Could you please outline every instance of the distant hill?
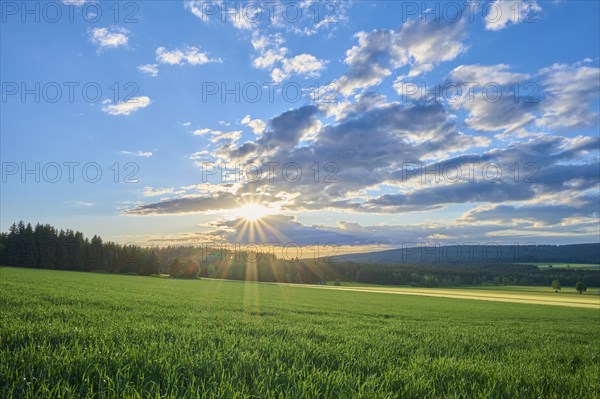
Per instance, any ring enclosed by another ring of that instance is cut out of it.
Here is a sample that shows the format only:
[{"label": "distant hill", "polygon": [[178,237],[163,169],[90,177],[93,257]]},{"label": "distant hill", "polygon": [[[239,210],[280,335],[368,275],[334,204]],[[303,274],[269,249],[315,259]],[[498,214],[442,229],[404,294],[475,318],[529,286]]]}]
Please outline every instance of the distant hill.
[{"label": "distant hill", "polygon": [[339,255],[334,259],[346,261],[385,264],[438,264],[461,263],[526,263],[530,262],[581,263],[600,264],[600,243],[589,243],[587,244],[559,245],[475,245],[423,246],[357,254]]}]

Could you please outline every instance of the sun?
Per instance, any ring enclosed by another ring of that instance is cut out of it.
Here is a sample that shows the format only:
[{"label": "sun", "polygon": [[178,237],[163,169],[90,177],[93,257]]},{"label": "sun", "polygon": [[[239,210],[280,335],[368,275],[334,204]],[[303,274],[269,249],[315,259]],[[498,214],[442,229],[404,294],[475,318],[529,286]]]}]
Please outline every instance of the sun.
[{"label": "sun", "polygon": [[271,213],[271,210],[268,208],[258,204],[248,204],[241,207],[236,210],[236,215],[242,218],[246,221],[252,222],[257,220]]}]

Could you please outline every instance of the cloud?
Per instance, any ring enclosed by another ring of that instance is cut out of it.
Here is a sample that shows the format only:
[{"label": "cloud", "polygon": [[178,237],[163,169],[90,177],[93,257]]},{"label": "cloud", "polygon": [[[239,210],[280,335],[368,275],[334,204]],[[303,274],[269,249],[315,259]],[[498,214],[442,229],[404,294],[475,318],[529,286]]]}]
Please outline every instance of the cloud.
[{"label": "cloud", "polygon": [[[255,140],[236,145],[229,143],[220,146],[213,154],[224,162],[243,165],[252,162],[277,162],[280,166],[279,177],[274,183],[264,179],[251,185],[243,185],[238,188],[237,195],[243,195],[251,190],[269,198],[269,202],[273,203],[275,197],[281,198],[281,207],[291,210],[312,209],[346,209],[361,212],[384,211],[385,206],[368,205],[349,201],[357,192],[399,179],[394,173],[406,159],[416,159],[440,152],[446,154],[465,150],[481,143],[480,138],[461,134],[455,128],[451,119],[440,104],[419,105],[409,105],[398,103],[374,102],[367,96],[364,104],[358,105],[336,124],[330,125],[322,123],[319,118],[325,111],[313,104],[286,111],[268,121],[267,129]],[[291,184],[281,178],[281,168],[288,163],[295,163],[301,167],[303,172],[300,180]],[[323,173],[315,183],[314,164],[318,164]],[[212,134],[212,129],[201,129],[196,133],[201,135]],[[163,204],[158,211],[169,213],[171,206]],[[172,202],[172,209],[179,209],[178,203]],[[311,137],[310,141],[303,141],[307,136]],[[324,181],[328,176],[332,182]],[[186,199],[188,205],[194,201]]]},{"label": "cloud", "polygon": [[163,196],[166,195],[178,193],[182,193],[184,191],[177,191],[173,188],[159,188],[155,189],[151,187],[146,186],[141,194],[145,197]]},{"label": "cloud", "polygon": [[115,48],[127,45],[129,40],[128,36],[129,30],[122,28],[108,28],[104,27],[102,28],[95,28],[91,30],[91,41],[98,46],[100,50],[104,49],[108,49]]},{"label": "cloud", "polygon": [[71,206],[69,207],[82,208],[87,207],[91,207],[95,205],[95,203],[86,201],[67,201],[67,205]]},{"label": "cloud", "polygon": [[211,159],[210,154],[210,152],[206,150],[201,150],[203,151],[198,151],[194,153],[189,155],[188,158],[194,160],[207,160]]},{"label": "cloud", "polygon": [[597,127],[599,123],[598,113],[592,111],[594,102],[600,97],[600,68],[585,65],[587,60],[571,65],[565,64],[555,64],[540,71],[542,78],[542,86],[549,97],[544,103],[544,112],[541,118],[536,121],[536,125],[551,129],[576,129]]},{"label": "cloud", "polygon": [[119,153],[126,155],[132,155],[138,157],[143,157],[148,158],[153,156],[153,152],[149,151],[140,151],[134,152],[123,150]]},{"label": "cloud", "polygon": [[[326,29],[335,30],[341,22],[347,20],[347,9],[351,6],[345,2],[340,2],[335,4],[316,3],[309,1],[294,2],[294,11],[288,10],[289,4],[281,1],[265,2],[252,1],[241,3],[230,3],[235,7],[228,7],[229,3],[223,2],[207,2],[203,0],[184,0],[184,7],[206,24],[213,22],[225,24],[231,24],[234,28],[245,31],[253,29],[257,30],[263,28],[277,30],[283,30],[287,33],[291,33],[303,36],[309,36]],[[293,23],[289,19],[294,19]]]},{"label": "cloud", "polygon": [[[462,95],[450,105],[456,109],[462,108],[470,112],[464,122],[471,128],[482,131],[498,131],[511,132],[523,127],[535,120],[535,113],[539,107],[540,100],[537,86],[530,75],[510,71],[510,66],[505,64],[496,65],[461,65],[450,72],[449,76],[451,83],[462,85]],[[519,88],[515,93],[515,86]]]},{"label": "cloud", "polygon": [[409,20],[396,30],[374,30],[370,32],[360,32],[355,35],[359,43],[346,52],[345,62],[349,67],[349,71],[336,81],[342,94],[349,95],[359,89],[363,89],[380,84],[383,79],[391,75],[393,71],[403,67],[408,67],[408,77],[413,77],[429,71],[438,63],[452,60],[465,51],[467,47],[462,43],[466,36],[463,20],[453,23],[447,22],[423,21]]},{"label": "cloud", "polygon": [[250,127],[253,131],[253,133],[258,135],[263,133],[266,127],[266,123],[260,119],[251,119],[251,115],[247,115],[242,119],[241,123]]},{"label": "cloud", "polygon": [[320,77],[320,71],[325,68],[327,61],[321,60],[310,54],[304,53],[291,57],[287,57],[288,49],[282,45],[286,42],[280,34],[264,35],[255,30],[251,42],[253,47],[258,53],[253,62],[254,68],[271,70],[271,78],[276,82],[280,82],[294,75],[299,75],[307,77]]},{"label": "cloud", "polygon": [[220,2],[208,3],[203,0],[185,0],[184,7],[193,13],[197,17],[206,23],[212,18],[217,21],[228,22],[232,24],[236,29],[245,30],[251,29],[256,26],[258,21],[262,15],[263,10],[259,3],[250,3],[253,7],[249,7],[245,4],[241,5],[237,2],[234,8],[229,8],[225,2]]},{"label": "cloud", "polygon": [[532,198],[535,194],[531,185],[513,184],[509,183],[501,184],[496,184],[489,182],[480,182],[474,183],[462,182],[449,185],[443,185],[421,189],[409,194],[387,194],[368,201],[364,206],[387,207],[392,207],[391,212],[396,212],[404,210],[425,209],[434,209],[442,205],[454,203],[470,203],[485,202],[492,203],[510,201],[518,201]]},{"label": "cloud", "polygon": [[[558,221],[545,216],[554,205],[561,216],[557,230],[562,235],[570,231],[562,225],[570,224],[573,237],[590,236],[589,220],[599,219],[588,211],[582,197],[598,193],[600,183],[598,157],[600,138],[583,135],[564,137],[545,132],[517,138],[501,147],[489,147],[492,141],[487,137],[461,131],[461,124],[445,104],[426,101],[390,101],[381,94],[363,92],[337,104],[306,105],[285,111],[269,119],[258,134],[245,142],[218,143],[215,149],[198,151],[190,158],[236,165],[276,163],[275,180],[267,179],[264,173],[258,182],[239,181],[234,184],[215,184],[205,193],[184,194],[167,200],[139,205],[127,212],[134,215],[222,212],[239,207],[244,197],[285,212],[305,211],[389,214],[441,210],[451,208],[473,213],[453,221],[448,227],[430,226],[400,226],[406,230],[369,226],[370,232],[348,223],[337,228],[306,226],[298,225],[299,221],[282,218],[271,220],[284,230],[301,237],[309,231],[319,235],[325,230],[341,234],[332,236],[349,245],[364,245],[368,242],[395,245],[389,234],[440,240],[481,236],[500,237],[513,234],[482,211],[502,206],[497,209],[532,209],[532,218],[525,220],[526,210],[520,211],[520,216],[510,223],[510,229],[524,229],[520,234],[550,237],[552,232],[545,227]],[[537,75],[514,72],[509,65],[469,65],[455,68],[449,77],[459,81],[493,79],[504,88],[516,82],[526,82]],[[509,129],[520,120],[497,113],[486,114],[477,108],[467,108],[475,126],[491,129]],[[429,171],[460,167],[464,174],[456,180],[405,175],[405,162],[419,162]],[[292,182],[283,178],[282,168],[292,162],[303,170],[300,178]],[[536,107],[517,109],[519,115],[540,115],[546,102],[541,101]],[[230,239],[231,224],[217,225],[218,237]],[[197,134],[211,137],[220,135],[211,129],[198,129]],[[466,173],[475,164],[476,177],[472,182]],[[240,123],[249,126],[253,119],[248,114]],[[501,174],[493,180],[497,167]]]},{"label": "cloud", "polygon": [[62,2],[64,5],[71,6],[81,6],[86,3],[87,0],[62,0]]},{"label": "cloud", "polygon": [[281,68],[274,68],[271,73],[271,76],[275,82],[280,82],[295,74],[310,77],[319,77],[321,69],[324,69],[327,62],[316,58],[316,57],[310,54],[301,54],[291,58],[283,58]]},{"label": "cloud", "polygon": [[210,58],[208,53],[200,51],[198,47],[188,46],[183,49],[175,49],[170,51],[163,47],[156,48],[156,61],[161,64],[180,65],[187,63],[191,65],[200,65],[208,63],[219,63],[223,61],[219,58]]},{"label": "cloud", "polygon": [[485,8],[487,12],[485,16],[486,25],[486,29],[496,31],[506,28],[510,23],[517,24],[528,20],[533,21],[537,12],[542,11],[536,0],[495,0]]},{"label": "cloud", "polygon": [[242,134],[242,131],[224,131],[214,130],[206,128],[198,129],[193,132],[194,135],[199,136],[209,136],[209,140],[214,143],[224,140],[228,140],[231,142],[237,142],[240,138]]},{"label": "cloud", "polygon": [[140,96],[138,97],[134,97],[128,100],[123,102],[119,102],[115,104],[111,104],[110,100],[102,107],[102,111],[110,115],[128,115],[141,109],[146,107],[151,104],[150,98],[146,96]]},{"label": "cloud", "polygon": [[138,67],[138,70],[144,73],[146,73],[154,77],[157,77],[159,72],[158,65],[159,64],[146,64]]},{"label": "cloud", "polygon": [[506,225],[513,224],[524,223],[533,225],[537,227],[546,226],[553,226],[564,223],[570,219],[576,218],[587,219],[597,222],[599,215],[600,203],[597,196],[581,196],[571,204],[553,204],[549,203],[541,204],[513,205],[501,205],[490,207],[479,207],[467,212],[462,218],[466,222],[482,222],[482,221],[506,224]]},{"label": "cloud", "polygon": [[[217,220],[209,225],[209,229],[199,233],[184,233],[166,240],[171,242],[209,245],[210,243],[247,245],[252,244],[274,246],[288,246],[313,247],[308,252],[313,257],[315,248],[318,245],[322,257],[325,252],[330,255],[340,251],[354,252],[358,249],[375,250],[427,244],[427,245],[492,244],[514,244],[515,233],[507,234],[507,228],[521,229],[515,236],[529,243],[553,242],[557,237],[570,237],[570,242],[580,242],[584,240],[594,241],[599,228],[586,221],[570,226],[554,226],[551,230],[541,225],[533,226],[529,223],[518,222],[509,226],[491,223],[484,225],[463,220],[449,220],[442,223],[427,223],[384,225],[364,225],[354,222],[338,221],[337,226],[317,225],[307,225],[299,222],[297,218],[289,215],[274,214],[262,217],[251,228],[243,228],[248,224],[241,218]],[[324,246],[328,246],[329,252],[325,251]],[[166,241],[161,238],[154,241]]]},{"label": "cloud", "polygon": [[265,130],[256,142],[248,142],[235,149],[228,146],[221,147],[221,153],[227,158],[246,158],[258,152],[275,152],[282,148],[292,148],[297,145],[304,135],[312,130],[318,123],[315,117],[319,111],[317,107],[312,105],[308,105],[303,107],[285,112],[273,118],[268,122],[271,129]]},{"label": "cloud", "polygon": [[174,214],[195,213],[215,210],[232,209],[239,208],[241,204],[240,200],[233,194],[226,192],[222,192],[207,196],[194,196],[172,199],[144,205],[139,205],[134,208],[123,211],[127,215],[147,215],[170,214]]},{"label": "cloud", "polygon": [[452,108],[468,110],[468,116],[465,120],[466,125],[479,131],[505,131],[501,137],[506,137],[507,133],[518,132],[528,127],[534,127],[558,131],[597,127],[599,123],[598,114],[593,111],[593,105],[600,97],[600,68],[586,65],[588,60],[573,64],[555,64],[531,74],[518,73],[511,71],[511,67],[505,64],[489,65],[462,65],[451,71],[448,77],[450,84],[462,84],[462,95],[448,102]]},{"label": "cloud", "polygon": [[286,215],[267,215],[258,220],[253,229],[243,229],[245,222],[243,218],[239,218],[218,221],[212,224],[213,230],[206,234],[216,239],[230,243],[248,244],[252,243],[263,244],[267,243],[285,245],[293,243],[302,246],[314,245],[316,243],[323,245],[330,243],[343,244],[363,244],[353,236],[333,229],[316,226],[306,226],[298,222],[295,217]]}]

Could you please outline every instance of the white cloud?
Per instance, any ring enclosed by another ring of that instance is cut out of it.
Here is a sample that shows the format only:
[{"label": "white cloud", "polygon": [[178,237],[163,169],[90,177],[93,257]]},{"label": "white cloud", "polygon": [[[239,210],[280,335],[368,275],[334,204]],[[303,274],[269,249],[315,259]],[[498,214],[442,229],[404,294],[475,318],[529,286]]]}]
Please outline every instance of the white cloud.
[{"label": "white cloud", "polygon": [[153,152],[149,151],[141,151],[133,152],[124,150],[119,152],[122,154],[127,155],[131,155],[139,157],[147,157],[145,158],[151,157],[153,156]]},{"label": "white cloud", "polygon": [[193,132],[194,135],[201,136],[209,136],[209,140],[213,143],[223,140],[229,140],[232,142],[236,142],[242,136],[242,131],[227,131],[229,132],[224,131],[214,130],[207,128],[198,129]]},{"label": "white cloud", "polygon": [[172,188],[159,188],[155,189],[151,187],[147,186],[143,190],[142,195],[146,197],[160,196],[170,194],[174,194],[176,189]]},{"label": "white cloud", "polygon": [[91,39],[94,44],[98,45],[100,49],[106,49],[115,48],[127,45],[129,40],[128,36],[129,30],[122,28],[108,28],[104,27],[102,28],[95,28],[91,30]]},{"label": "white cloud", "polygon": [[67,201],[67,205],[78,208],[87,207],[91,207],[95,205],[96,204],[92,202],[82,201]]},{"label": "white cloud", "polygon": [[319,60],[313,55],[304,53],[291,58],[286,58],[282,60],[282,75],[277,79],[273,78],[277,83],[294,74],[303,75],[309,77],[316,77],[320,76],[320,71],[325,68],[327,61]]},{"label": "white cloud", "polygon": [[[450,104],[455,110],[461,108],[470,112],[464,122],[471,128],[482,131],[495,131],[504,130],[500,138],[505,137],[509,134],[524,134],[518,130],[535,120],[535,113],[539,106],[539,100],[533,97],[529,98],[530,90],[525,90],[534,83],[530,82],[531,76],[527,74],[511,72],[509,65],[503,64],[496,65],[463,65],[454,69],[449,76],[453,84],[466,85],[462,89],[462,95]],[[514,87],[522,88],[515,94]]]},{"label": "white cloud", "polygon": [[[535,127],[547,130],[569,130],[595,127],[599,125],[598,113],[594,111],[594,104],[600,96],[600,68],[587,65],[590,60],[586,60],[573,64],[556,64],[540,70],[533,74],[516,73],[511,71],[509,65],[503,64],[485,66],[481,65],[465,65],[457,67],[450,73],[449,77],[453,84],[466,84],[459,99],[450,104],[454,109],[462,108],[470,113],[465,121],[468,126],[477,130],[492,131],[505,130],[496,138],[504,138],[515,135],[525,137],[529,134],[526,127]],[[396,89],[400,92],[401,86],[397,85]],[[482,90],[487,84],[489,90]]]},{"label": "white cloud", "polygon": [[205,150],[201,150],[203,151],[198,151],[194,153],[189,155],[188,158],[194,160],[203,160],[208,159],[210,155],[209,151]]},{"label": "white cloud", "polygon": [[87,0],[64,0],[61,2],[65,5],[70,6],[80,6],[86,3]]},{"label": "white cloud", "polygon": [[475,82],[482,86],[491,82],[501,85],[511,84],[518,81],[522,81],[528,79],[531,75],[512,72],[510,70],[510,66],[506,64],[498,64],[496,65],[462,65],[455,68],[451,73],[453,79],[463,82]]},{"label": "white cloud", "polygon": [[231,18],[231,22],[234,27],[241,30],[247,30],[251,29],[256,25],[256,21],[259,16],[261,16],[261,12],[258,8],[240,7],[236,7],[236,9],[230,9],[225,12],[233,13],[233,17]]},{"label": "white cloud", "polygon": [[258,53],[253,62],[254,67],[260,69],[271,69],[271,78],[276,82],[280,82],[295,74],[310,77],[316,77],[320,76],[320,71],[325,68],[327,61],[321,60],[310,54],[304,53],[291,57],[287,57],[288,48],[283,47],[284,41],[281,35],[277,34],[273,35],[264,35],[254,32],[252,40],[252,46]]},{"label": "white cloud", "polygon": [[391,75],[394,70],[402,67],[409,66],[408,77],[413,77],[429,71],[438,63],[452,60],[465,51],[467,47],[462,43],[465,38],[464,20],[453,23],[429,21],[422,21],[409,20],[396,30],[377,30],[357,33],[358,44],[347,51],[345,62],[350,68],[348,72],[335,82],[342,94],[349,95],[357,89],[363,89],[380,84],[383,79]]},{"label": "white cloud", "polygon": [[254,31],[251,43],[253,47],[260,54],[254,59],[253,63],[255,68],[264,69],[272,68],[275,64],[280,62],[284,59],[288,49],[282,45],[286,42],[280,34],[268,35],[263,35]]},{"label": "white cloud", "polygon": [[485,18],[486,24],[486,29],[495,31],[503,29],[507,27],[509,23],[518,24],[524,21],[531,20],[531,21],[535,20],[537,12],[541,11],[541,7],[538,5],[536,0],[496,0],[488,6]]},{"label": "white cloud", "polygon": [[199,48],[191,46],[188,46],[183,49],[176,49],[169,51],[164,47],[157,48],[156,53],[156,61],[161,64],[180,65],[187,63],[194,65],[200,65],[215,62],[222,62],[222,60],[218,58],[210,58],[207,52],[201,52]]},{"label": "white cloud", "polygon": [[276,64],[284,60],[288,48],[284,48],[273,49],[269,49],[263,52],[257,57],[253,60],[254,67],[261,69],[268,69],[272,67]]},{"label": "white cloud", "polygon": [[252,129],[254,134],[262,134],[266,128],[266,124],[263,120],[259,119],[251,119],[251,115],[247,115],[242,119],[241,123],[248,126]]},{"label": "white cloud", "polygon": [[151,104],[150,98],[146,96],[142,96],[138,97],[134,97],[126,101],[113,104],[109,102],[101,109],[106,113],[110,115],[128,115],[138,110],[146,107]]},{"label": "white cloud", "polygon": [[204,23],[215,23],[230,24],[235,28],[241,30],[257,29],[260,25],[282,30],[303,36],[315,35],[320,29],[328,29],[335,30],[340,22],[346,20],[346,11],[349,6],[343,2],[336,3],[334,10],[329,4],[318,4],[319,10],[315,10],[316,2],[309,0],[302,0],[294,4],[299,17],[291,24],[289,18],[296,18],[293,11],[288,10],[288,4],[280,0],[269,2],[250,1],[246,2],[228,2],[222,1],[208,2],[204,0],[184,0],[184,7]]},{"label": "white cloud", "polygon": [[[204,23],[208,22],[211,17],[216,21],[229,22],[236,28],[242,30],[247,30],[252,28],[260,21],[263,12],[259,4],[253,4],[252,8],[243,3],[236,3],[235,8],[228,8],[226,2],[219,2],[209,3],[204,0],[185,0],[184,7],[189,10]],[[213,11],[218,8],[218,13],[214,15]]]},{"label": "white cloud", "polygon": [[592,111],[592,105],[600,96],[600,67],[585,66],[586,61],[571,65],[555,64],[540,71],[543,78],[542,85],[548,95],[547,100],[543,105],[545,114],[535,122],[539,126],[554,129],[569,129],[586,128],[598,126],[598,114]]},{"label": "white cloud", "polygon": [[156,77],[158,76],[159,69],[158,68],[158,64],[146,64],[138,67],[138,71],[139,70],[144,73],[150,74],[151,76]]}]

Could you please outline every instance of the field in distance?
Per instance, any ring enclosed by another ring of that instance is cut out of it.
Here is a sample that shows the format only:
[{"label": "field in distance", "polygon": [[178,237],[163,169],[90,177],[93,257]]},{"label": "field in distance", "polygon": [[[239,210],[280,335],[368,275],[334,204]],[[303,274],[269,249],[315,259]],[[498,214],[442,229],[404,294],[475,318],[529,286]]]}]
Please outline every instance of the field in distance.
[{"label": "field in distance", "polygon": [[343,286],[336,286],[304,285],[294,284],[292,286],[342,290],[360,292],[382,293],[404,295],[412,295],[477,300],[535,304],[589,308],[600,310],[600,288],[587,288],[586,292],[580,294],[575,291],[574,287],[562,287],[561,291],[555,293],[550,287],[528,286],[471,286],[463,288],[431,288],[400,286],[386,286],[343,282]]},{"label": "field in distance", "polygon": [[165,398],[351,398],[523,397],[529,398],[599,397],[600,387],[600,312],[592,309],[370,292],[356,292],[360,287],[337,287],[332,289],[220,280],[182,280],[45,270],[0,268],[0,397]]}]

